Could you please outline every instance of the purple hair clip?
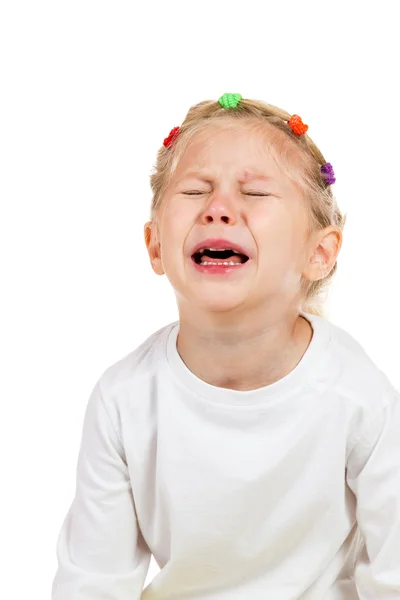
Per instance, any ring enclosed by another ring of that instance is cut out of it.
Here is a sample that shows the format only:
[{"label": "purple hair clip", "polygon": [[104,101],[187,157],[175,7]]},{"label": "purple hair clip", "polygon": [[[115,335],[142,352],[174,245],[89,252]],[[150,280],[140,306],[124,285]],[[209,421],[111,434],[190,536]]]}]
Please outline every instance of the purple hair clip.
[{"label": "purple hair clip", "polygon": [[333,184],[336,180],[334,172],[331,163],[327,163],[321,167],[321,173],[327,185]]}]

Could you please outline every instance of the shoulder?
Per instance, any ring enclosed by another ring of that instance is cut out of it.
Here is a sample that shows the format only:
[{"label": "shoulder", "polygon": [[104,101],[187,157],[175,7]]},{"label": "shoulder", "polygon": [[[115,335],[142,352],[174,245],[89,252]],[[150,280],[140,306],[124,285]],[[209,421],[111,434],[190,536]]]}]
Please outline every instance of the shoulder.
[{"label": "shoulder", "polygon": [[142,382],[147,379],[151,378],[160,363],[165,357],[165,349],[169,334],[178,322],[172,322],[156,331],[149,336],[134,349],[106,368],[100,376],[98,383],[103,395],[109,397],[114,397],[123,395],[125,391],[129,390],[137,386],[138,382]]},{"label": "shoulder", "polygon": [[351,425],[359,434],[375,420],[380,420],[389,402],[398,397],[398,393],[389,378],[375,362],[356,338],[343,328],[326,320],[326,325],[330,331],[330,342],[327,348],[326,360],[335,366],[335,376],[332,382],[332,389],[334,396],[340,404],[342,409],[351,417]]},{"label": "shoulder", "polygon": [[358,340],[346,330],[338,325],[327,321],[327,324],[331,332],[329,352],[332,359],[338,364],[340,376],[338,380],[338,385],[343,384],[343,392],[346,388],[349,394],[363,392],[365,400],[377,393],[388,390],[392,385],[388,377],[382,369],[377,365]]},{"label": "shoulder", "polygon": [[125,444],[125,438],[131,436],[133,430],[137,431],[147,427],[153,417],[151,400],[157,387],[156,381],[162,361],[166,359],[165,350],[169,334],[178,322],[174,322],[162,327],[144,340],[140,345],[105,369],[98,378],[92,390],[87,404],[85,420],[86,438],[94,437],[101,431],[114,436],[114,441],[124,448]]}]

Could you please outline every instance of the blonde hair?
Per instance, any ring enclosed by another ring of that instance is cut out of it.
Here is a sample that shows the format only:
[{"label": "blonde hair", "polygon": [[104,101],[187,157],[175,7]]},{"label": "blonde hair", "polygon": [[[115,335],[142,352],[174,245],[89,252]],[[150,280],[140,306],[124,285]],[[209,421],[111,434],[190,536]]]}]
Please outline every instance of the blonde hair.
[{"label": "blonde hair", "polygon": [[[187,146],[195,134],[209,125],[227,126],[229,119],[231,127],[237,119],[238,125],[245,120],[251,129],[264,131],[268,127],[267,148],[279,167],[302,191],[309,218],[308,236],[321,229],[333,225],[343,231],[347,215],[342,215],[331,189],[322,176],[320,169],[327,162],[319,149],[307,134],[296,135],[288,125],[291,114],[275,106],[259,101],[243,98],[235,108],[225,109],[216,101],[203,101],[190,108],[179,130],[179,135],[170,148],[162,146],[157,153],[157,160],[150,178],[150,183],[153,196],[151,206],[151,220],[156,223],[164,193]],[[337,269],[337,261],[325,278],[310,282],[302,277],[301,290],[304,298],[302,306],[303,311],[324,317],[324,305],[330,282]]]}]

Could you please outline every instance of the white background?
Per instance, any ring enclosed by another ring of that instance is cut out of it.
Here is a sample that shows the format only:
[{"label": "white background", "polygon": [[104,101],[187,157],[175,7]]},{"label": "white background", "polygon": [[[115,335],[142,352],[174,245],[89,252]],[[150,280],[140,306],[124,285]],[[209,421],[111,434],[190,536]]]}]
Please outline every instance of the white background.
[{"label": "white background", "polygon": [[[77,1],[3,1],[0,11],[0,119],[1,381],[2,403],[1,436],[2,483],[1,510],[2,581],[0,595],[6,599],[48,598],[56,567],[55,548],[60,527],[75,492],[75,473],[85,406],[91,389],[103,370],[132,350],[154,331],[178,317],[174,295],[167,280],[152,273],[144,244],[143,225],[149,215],[151,199],[149,177],[159,147],[171,128],[180,124],[190,106],[204,99],[216,99],[225,92],[240,92],[244,97],[260,99],[300,115],[328,161],[333,164],[337,179],[334,190],[342,211],[348,214],[338,271],[329,297],[328,317],[357,338],[379,367],[400,387],[399,360],[399,185],[399,41],[396,1],[328,3],[322,2],[177,2]],[[159,571],[152,561],[147,582]]]}]

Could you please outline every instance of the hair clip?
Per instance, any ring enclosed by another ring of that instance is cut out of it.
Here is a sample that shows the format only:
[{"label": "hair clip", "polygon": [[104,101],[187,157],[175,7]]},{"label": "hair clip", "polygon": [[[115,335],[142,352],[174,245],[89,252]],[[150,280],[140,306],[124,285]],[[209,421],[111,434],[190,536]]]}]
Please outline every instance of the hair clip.
[{"label": "hair clip", "polygon": [[333,168],[331,164],[332,163],[326,163],[325,165],[321,166],[321,174],[323,177],[327,185],[331,185],[331,184],[335,183],[336,180]]},{"label": "hair clip", "polygon": [[167,138],[164,139],[163,145],[168,148],[172,145],[175,140],[179,135],[180,131],[180,127],[178,126],[172,129],[169,134]]},{"label": "hair clip", "polygon": [[236,94],[229,93],[225,93],[220,97],[218,101],[222,107],[226,109],[233,108],[237,107],[238,104],[242,98],[241,94],[235,93]]},{"label": "hair clip", "polygon": [[301,117],[297,115],[292,115],[292,116],[289,121],[288,124],[292,129],[295,134],[300,135],[306,133],[308,129],[308,125],[304,124],[302,121]]},{"label": "hair clip", "polygon": [[[300,135],[306,133],[308,129],[308,125],[304,124],[300,116],[296,115],[292,115],[288,123],[288,124],[292,129],[295,134]],[[327,163],[321,167],[321,174],[327,185],[333,184],[336,180],[334,172],[331,163]]]}]

